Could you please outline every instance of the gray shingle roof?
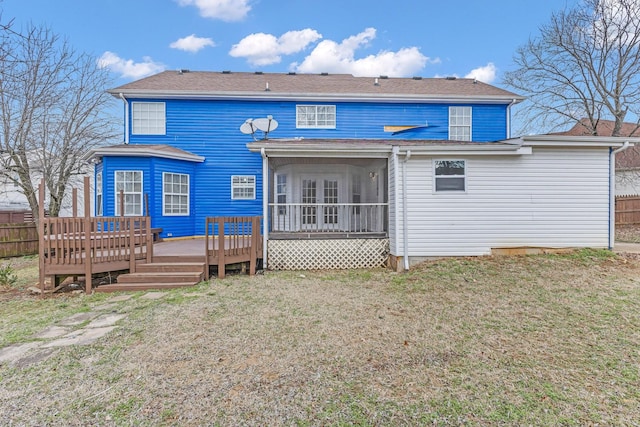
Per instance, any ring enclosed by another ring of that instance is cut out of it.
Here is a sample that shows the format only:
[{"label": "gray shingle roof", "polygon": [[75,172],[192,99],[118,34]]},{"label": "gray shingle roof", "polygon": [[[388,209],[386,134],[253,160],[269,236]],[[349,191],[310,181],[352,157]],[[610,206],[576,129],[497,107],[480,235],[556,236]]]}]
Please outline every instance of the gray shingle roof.
[{"label": "gray shingle roof", "polygon": [[234,72],[167,71],[108,90],[115,95],[150,97],[155,96],[210,97],[222,97],[290,98],[320,96],[324,97],[383,98],[420,99],[428,100],[447,99],[478,100],[490,102],[502,102],[521,101],[522,97],[513,93],[473,79],[445,78],[416,78],[356,77],[345,74],[311,74]]}]

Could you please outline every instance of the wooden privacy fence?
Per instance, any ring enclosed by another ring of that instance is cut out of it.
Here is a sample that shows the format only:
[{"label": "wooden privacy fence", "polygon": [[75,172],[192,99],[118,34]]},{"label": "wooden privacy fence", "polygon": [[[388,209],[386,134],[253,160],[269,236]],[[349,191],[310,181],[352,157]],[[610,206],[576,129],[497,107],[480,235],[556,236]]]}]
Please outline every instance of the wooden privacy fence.
[{"label": "wooden privacy fence", "polygon": [[257,259],[262,257],[262,241],[260,229],[261,216],[252,217],[207,217],[205,229],[205,248],[206,252],[205,263],[205,270],[208,280],[209,266],[218,266],[218,278],[225,278],[225,265],[245,262],[249,262],[249,275],[255,275]]},{"label": "wooden privacy fence", "polygon": [[640,196],[630,196],[628,197],[617,197],[615,201],[615,223],[619,225],[630,224],[636,224],[640,223]]},{"label": "wooden privacy fence", "polygon": [[0,258],[38,254],[38,237],[37,228],[35,223],[13,223],[9,224],[0,224]]}]

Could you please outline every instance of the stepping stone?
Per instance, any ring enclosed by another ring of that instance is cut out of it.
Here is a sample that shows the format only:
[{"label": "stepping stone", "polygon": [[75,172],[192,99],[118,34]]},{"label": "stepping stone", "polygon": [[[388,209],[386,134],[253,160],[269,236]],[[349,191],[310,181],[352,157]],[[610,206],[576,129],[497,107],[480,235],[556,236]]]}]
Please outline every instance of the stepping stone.
[{"label": "stepping stone", "polygon": [[92,343],[98,339],[104,336],[116,328],[116,326],[107,326],[109,327],[93,328],[82,328],[59,339],[43,345],[42,348],[61,347],[75,345],[87,345]]},{"label": "stepping stone", "polygon": [[126,314],[121,314],[112,313],[108,314],[102,315],[90,322],[85,328],[100,328],[108,326],[113,326],[118,321],[126,317]]},{"label": "stepping stone", "polygon": [[34,338],[43,339],[47,339],[56,338],[64,335],[69,333],[71,329],[67,327],[53,325],[46,328],[41,332],[35,335],[34,334]]},{"label": "stepping stone", "polygon": [[151,300],[155,300],[163,298],[166,294],[161,292],[148,292],[139,298]]},{"label": "stepping stone", "polygon": [[92,319],[98,315],[98,313],[90,312],[86,312],[84,313],[78,313],[71,316],[59,322],[60,325],[67,326],[73,326],[78,325],[88,320]]},{"label": "stepping stone", "polygon": [[118,308],[118,304],[112,303],[108,303],[106,304],[101,305],[94,307],[93,306],[93,310],[98,311],[113,311],[117,309]]},{"label": "stepping stone", "polygon": [[119,302],[126,301],[132,298],[132,295],[118,295],[107,300],[107,302]]},{"label": "stepping stone", "polygon": [[41,342],[31,342],[27,343],[17,344],[0,349],[0,363],[5,362],[14,362],[20,359],[30,351],[41,346]]},{"label": "stepping stone", "polygon": [[49,348],[51,349],[41,349],[23,358],[17,360],[14,364],[18,367],[26,367],[39,362],[46,359],[52,355],[57,349]]}]

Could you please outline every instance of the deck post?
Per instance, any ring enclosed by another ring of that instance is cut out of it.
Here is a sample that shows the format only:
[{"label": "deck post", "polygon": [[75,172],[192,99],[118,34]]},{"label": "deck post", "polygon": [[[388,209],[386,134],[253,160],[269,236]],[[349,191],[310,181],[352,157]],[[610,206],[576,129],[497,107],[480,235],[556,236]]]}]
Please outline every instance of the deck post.
[{"label": "deck post", "polygon": [[[225,249],[226,245],[225,238],[225,233],[224,229],[225,225],[225,217],[219,217],[217,223],[218,221],[218,278],[223,279],[225,276]],[[214,245],[215,248],[215,242]]]},{"label": "deck post", "polygon": [[260,224],[260,217],[253,216],[251,223],[252,229],[250,245],[250,250],[249,275],[255,275],[256,271],[257,257],[258,244]]},{"label": "deck post", "polygon": [[44,295],[45,285],[45,267],[44,252],[45,246],[44,237],[45,233],[44,214],[44,205],[45,201],[44,188],[44,177],[40,182],[38,189],[39,204],[38,209],[38,217],[39,243],[38,247],[39,255],[39,284],[41,292],[41,295]]},{"label": "deck post", "polygon": [[209,280],[210,277],[209,272],[210,267],[209,256],[209,230],[210,218],[208,217],[206,218],[205,219],[205,273],[205,280]]},{"label": "deck post", "polygon": [[[147,209],[147,214],[145,218],[146,228],[145,235],[146,233],[146,263],[153,263],[153,236],[151,232],[151,218]],[[148,205],[148,200],[147,203]]]},{"label": "deck post", "polygon": [[82,232],[83,239],[85,247],[84,249],[85,253],[85,292],[87,295],[91,293],[92,289],[92,253],[91,228],[90,205],[90,186],[89,177],[85,175],[84,180],[84,229]]}]

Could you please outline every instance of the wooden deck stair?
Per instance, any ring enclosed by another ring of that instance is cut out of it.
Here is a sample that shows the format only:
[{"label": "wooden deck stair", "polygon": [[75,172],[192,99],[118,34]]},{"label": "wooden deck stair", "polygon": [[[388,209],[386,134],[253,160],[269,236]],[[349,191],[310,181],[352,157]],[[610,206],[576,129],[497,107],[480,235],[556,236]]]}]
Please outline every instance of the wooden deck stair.
[{"label": "wooden deck stair", "polygon": [[204,280],[205,274],[205,262],[155,262],[146,264],[137,264],[135,273],[120,274],[117,278],[117,283],[99,286],[94,290],[98,292],[134,291],[143,290],[155,290],[168,289],[193,286]]}]

